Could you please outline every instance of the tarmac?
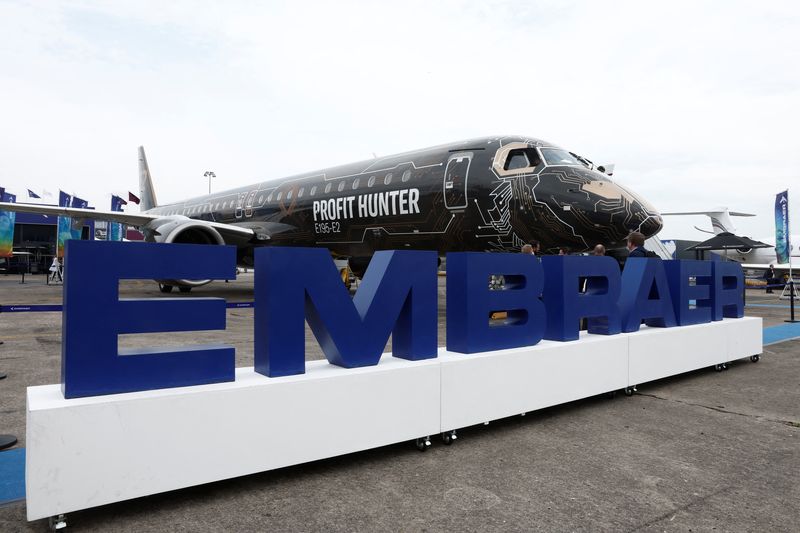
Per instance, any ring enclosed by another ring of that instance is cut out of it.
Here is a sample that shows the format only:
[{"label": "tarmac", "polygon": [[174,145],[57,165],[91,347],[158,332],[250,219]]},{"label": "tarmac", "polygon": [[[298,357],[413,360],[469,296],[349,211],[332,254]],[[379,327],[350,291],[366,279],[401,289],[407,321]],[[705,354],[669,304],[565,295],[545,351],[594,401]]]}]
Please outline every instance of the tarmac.
[{"label": "tarmac", "polygon": [[[632,397],[604,395],[460,430],[457,441],[449,447],[436,438],[428,452],[420,453],[410,442],[68,514],[69,528],[79,531],[442,531],[800,531],[800,343],[793,339],[765,346],[760,362],[736,361],[726,372],[707,369],[641,385]],[[61,312],[0,313],[0,370],[9,376],[0,382],[0,432],[18,436],[17,448],[0,452],[0,474],[12,475],[3,470],[3,459],[25,447],[25,387],[60,382]],[[236,346],[237,366],[253,366],[253,309],[229,309],[226,331],[123,336],[122,347],[223,342]],[[27,276],[23,286],[17,276],[0,276],[0,305],[61,304],[61,286],[46,286],[43,276]],[[765,328],[782,325],[789,314],[788,303],[762,291],[748,290],[746,315],[763,317]],[[230,283],[217,283],[193,291],[188,297],[222,297],[233,303],[253,300],[251,272]],[[26,522],[24,499],[0,504],[0,532],[47,531],[47,520]],[[126,281],[120,284],[121,297],[162,297],[153,281]],[[440,277],[439,343],[444,346],[445,279]],[[314,337],[307,332],[307,358],[323,358]],[[792,331],[778,335],[779,340],[799,336]]]}]

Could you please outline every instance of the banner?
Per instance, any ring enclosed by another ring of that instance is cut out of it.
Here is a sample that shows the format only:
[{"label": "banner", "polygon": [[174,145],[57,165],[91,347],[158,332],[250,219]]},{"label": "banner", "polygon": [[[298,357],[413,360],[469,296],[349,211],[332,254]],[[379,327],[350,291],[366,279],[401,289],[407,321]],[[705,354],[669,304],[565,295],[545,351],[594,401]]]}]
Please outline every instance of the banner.
[{"label": "banner", "polygon": [[[13,242],[15,219],[16,213],[12,212],[0,211],[0,257],[11,257],[13,249]],[[0,188],[3,192],[0,192],[0,200],[3,202],[8,202],[12,203],[16,201],[16,195],[5,193],[4,189]]]},{"label": "banner", "polygon": [[[114,222],[109,222],[108,239],[110,241],[123,241],[123,233],[124,227],[122,224]],[[118,196],[112,194],[111,205],[111,210],[115,212],[123,212],[122,206],[128,204],[125,200]]]},{"label": "banner", "polygon": [[[74,228],[72,218],[59,216],[58,220],[57,237],[57,256],[62,259],[64,255],[64,244],[66,240],[75,239],[80,239],[82,227]],[[87,203],[83,200],[60,191],[59,198],[59,207],[86,207]]]},{"label": "banner", "polygon": [[775,217],[776,239],[775,249],[778,263],[788,263],[790,259],[789,218],[788,205],[788,190],[776,195],[775,208]]}]

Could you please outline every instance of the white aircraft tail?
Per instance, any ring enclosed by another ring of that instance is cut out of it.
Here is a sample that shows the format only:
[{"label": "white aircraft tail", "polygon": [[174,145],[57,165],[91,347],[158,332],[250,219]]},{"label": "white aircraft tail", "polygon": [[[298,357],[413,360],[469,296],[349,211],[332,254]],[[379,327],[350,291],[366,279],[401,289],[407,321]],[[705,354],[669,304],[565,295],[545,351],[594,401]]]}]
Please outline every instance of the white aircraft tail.
[{"label": "white aircraft tail", "polygon": [[695,226],[697,230],[707,233],[719,234],[723,232],[736,233],[736,228],[732,221],[731,217],[735,216],[744,217],[756,216],[753,214],[729,211],[728,207],[720,207],[709,211],[681,212],[661,213],[662,216],[667,215],[704,215],[709,217],[711,221],[713,230],[709,231]]},{"label": "white aircraft tail", "polygon": [[139,188],[140,206],[140,211],[146,211],[158,206],[157,201],[148,164],[146,158],[143,146],[138,147]]}]

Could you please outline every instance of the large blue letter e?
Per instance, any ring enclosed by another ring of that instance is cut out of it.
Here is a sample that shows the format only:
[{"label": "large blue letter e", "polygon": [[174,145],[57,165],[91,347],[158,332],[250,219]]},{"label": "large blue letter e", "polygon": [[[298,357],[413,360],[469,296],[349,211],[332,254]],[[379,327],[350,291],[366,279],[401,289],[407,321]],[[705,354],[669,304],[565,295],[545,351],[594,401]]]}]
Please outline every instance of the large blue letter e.
[{"label": "large blue letter e", "polygon": [[185,298],[119,299],[119,279],[235,279],[235,247],[176,244],[105,242],[70,240],[66,244],[64,296],[62,323],[62,390],[65,398],[72,398],[233,381],[235,369],[234,348],[226,345],[203,345],[175,348],[118,349],[118,335],[125,334],[226,329],[226,301],[218,298]]}]

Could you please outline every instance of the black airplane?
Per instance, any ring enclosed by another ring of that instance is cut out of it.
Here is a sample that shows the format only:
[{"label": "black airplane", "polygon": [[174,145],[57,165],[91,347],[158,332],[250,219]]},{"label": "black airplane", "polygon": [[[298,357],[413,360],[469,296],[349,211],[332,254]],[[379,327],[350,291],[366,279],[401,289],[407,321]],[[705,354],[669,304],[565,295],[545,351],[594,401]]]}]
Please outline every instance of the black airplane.
[{"label": "black airplane", "polygon": [[[546,251],[565,246],[580,252],[601,243],[610,248],[620,247],[628,234],[635,229],[649,238],[662,228],[662,218],[650,203],[613,181],[590,161],[549,143],[532,138],[510,136],[482,138],[433,147],[264,182],[170,204],[158,205],[143,147],[139,148],[141,214],[35,205],[0,203],[0,209],[115,221],[140,228],[148,241],[236,246],[239,266],[252,267],[255,246],[272,245],[327,247],[335,257],[346,258],[354,274],[361,276],[375,251],[393,249],[437,250],[441,256],[450,251],[519,251],[522,245],[536,239]],[[186,290],[208,282],[201,280],[161,280],[162,290],[169,291],[174,285]]]}]

